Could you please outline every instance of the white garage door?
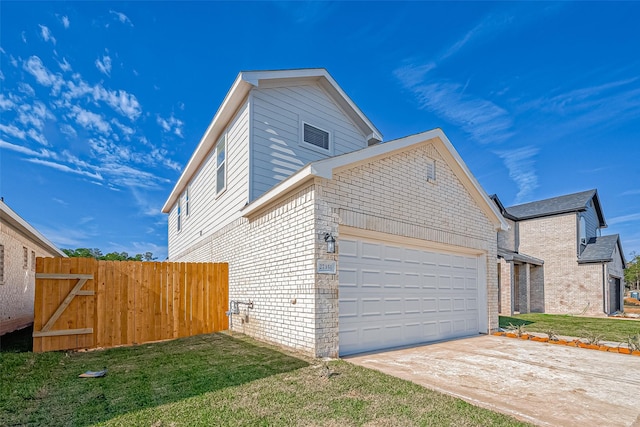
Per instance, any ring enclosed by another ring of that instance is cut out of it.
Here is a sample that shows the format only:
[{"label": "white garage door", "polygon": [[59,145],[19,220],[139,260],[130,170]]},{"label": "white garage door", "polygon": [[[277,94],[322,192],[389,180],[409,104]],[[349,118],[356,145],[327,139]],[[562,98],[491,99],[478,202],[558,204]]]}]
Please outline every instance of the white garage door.
[{"label": "white garage door", "polygon": [[425,250],[358,238],[342,237],[340,241],[339,270],[339,348],[342,355],[478,334],[480,329],[479,319],[484,310],[479,309],[479,300],[485,300],[479,293],[479,256]]}]

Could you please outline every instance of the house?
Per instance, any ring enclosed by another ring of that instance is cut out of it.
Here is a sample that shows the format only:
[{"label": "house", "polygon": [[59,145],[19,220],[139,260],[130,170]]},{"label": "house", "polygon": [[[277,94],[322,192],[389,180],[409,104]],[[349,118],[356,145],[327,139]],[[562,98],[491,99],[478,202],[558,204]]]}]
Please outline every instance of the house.
[{"label": "house", "polygon": [[619,235],[601,235],[601,229],[607,228],[597,191],[595,189],[505,208],[496,196],[491,196],[510,226],[509,231],[501,230],[498,235],[500,311],[506,314],[535,312],[559,314],[582,314],[593,315],[612,314],[623,309],[625,261]]},{"label": "house", "polygon": [[33,227],[12,210],[4,201],[0,199],[0,335],[24,328],[33,323],[34,316],[35,266],[36,257],[67,257],[64,253]]},{"label": "house", "polygon": [[438,129],[382,143],[382,135],[324,69],[240,72],[161,210],[168,215],[168,246],[170,261],[229,262],[230,329],[323,358],[488,332],[497,328],[496,231],[508,226],[443,132]]}]

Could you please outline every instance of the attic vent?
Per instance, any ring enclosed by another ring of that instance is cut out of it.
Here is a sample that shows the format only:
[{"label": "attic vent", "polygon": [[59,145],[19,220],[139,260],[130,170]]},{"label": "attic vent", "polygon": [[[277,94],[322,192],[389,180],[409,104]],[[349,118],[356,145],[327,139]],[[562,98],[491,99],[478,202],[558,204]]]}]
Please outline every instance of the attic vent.
[{"label": "attic vent", "polygon": [[306,123],[304,123],[304,134],[303,138],[304,142],[308,143],[323,149],[329,150],[329,133]]},{"label": "attic vent", "polygon": [[436,178],[436,169],[435,160],[432,159],[428,159],[426,166],[426,177],[428,182],[435,182]]}]

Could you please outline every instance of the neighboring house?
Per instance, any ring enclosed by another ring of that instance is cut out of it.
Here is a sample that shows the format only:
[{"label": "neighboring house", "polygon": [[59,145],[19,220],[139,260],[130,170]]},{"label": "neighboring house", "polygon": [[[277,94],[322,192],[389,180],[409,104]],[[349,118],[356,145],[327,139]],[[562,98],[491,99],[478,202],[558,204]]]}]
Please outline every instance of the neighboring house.
[{"label": "neighboring house", "polygon": [[28,326],[33,323],[34,315],[35,269],[36,257],[65,257],[67,256],[39,232],[18,215],[0,199],[0,336]]},{"label": "neighboring house", "polygon": [[[169,260],[229,262],[231,299],[232,307],[231,328],[257,338],[289,346],[321,358],[489,332],[497,327],[496,231],[508,226],[441,130],[434,130],[383,143],[381,134],[324,69],[240,72],[162,209],[168,216]],[[335,253],[330,249],[335,238]]]},{"label": "neighboring house", "polygon": [[625,263],[619,235],[601,236],[601,229],[607,227],[596,189],[505,208],[496,196],[491,196],[510,226],[510,230],[498,232],[500,311],[506,314],[536,312],[562,314],[612,314],[623,309],[624,281],[623,271]]}]

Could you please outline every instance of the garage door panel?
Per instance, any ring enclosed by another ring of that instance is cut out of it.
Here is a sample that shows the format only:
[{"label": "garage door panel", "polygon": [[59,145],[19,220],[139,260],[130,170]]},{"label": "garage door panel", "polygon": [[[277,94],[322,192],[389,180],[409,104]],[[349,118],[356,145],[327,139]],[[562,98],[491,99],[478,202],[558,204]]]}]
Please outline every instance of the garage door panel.
[{"label": "garage door panel", "polygon": [[436,274],[424,274],[422,275],[423,279],[423,288],[426,289],[437,289],[438,285],[438,278]]},{"label": "garage door panel", "polygon": [[438,301],[438,312],[442,313],[443,312],[447,312],[451,311],[453,306],[451,298],[439,298]]},{"label": "garage door panel", "polygon": [[340,239],[339,246],[340,258],[342,261],[343,257],[346,259],[353,258],[357,258],[358,253],[357,249],[358,243],[356,240],[346,239]]},{"label": "garage door panel", "polygon": [[358,305],[358,298],[339,298],[339,317],[342,318],[352,317],[356,318],[359,316]]},{"label": "garage door panel", "polygon": [[361,315],[364,317],[369,316],[380,317],[383,313],[383,306],[381,298],[362,298],[361,303]]},{"label": "garage door panel", "polygon": [[361,242],[361,258],[365,259],[382,260],[382,252],[383,248],[381,244],[373,243]]},{"label": "garage door panel", "polygon": [[341,355],[462,336],[478,333],[478,302],[477,257],[423,250],[361,239],[341,238],[339,265],[340,291],[339,327],[340,351]]},{"label": "garage door panel", "polygon": [[436,298],[423,298],[423,311],[426,313],[430,313],[437,312],[438,308],[438,306]]}]

